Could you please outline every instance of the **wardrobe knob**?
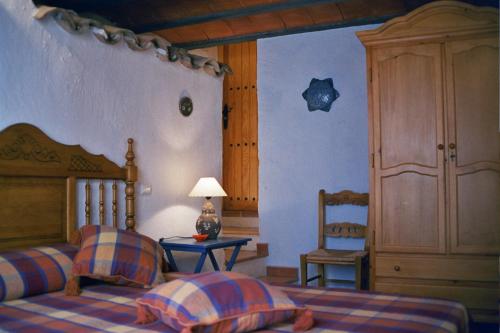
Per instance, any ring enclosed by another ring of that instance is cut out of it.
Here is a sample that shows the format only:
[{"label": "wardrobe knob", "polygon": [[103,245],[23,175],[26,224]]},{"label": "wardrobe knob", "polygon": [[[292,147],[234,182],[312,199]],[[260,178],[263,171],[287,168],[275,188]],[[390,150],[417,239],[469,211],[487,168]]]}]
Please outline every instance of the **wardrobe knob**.
[{"label": "wardrobe knob", "polygon": [[449,145],[449,149],[455,149],[456,147],[457,146],[453,143],[450,143]]},{"label": "wardrobe knob", "polygon": [[444,149],[444,145],[442,144],[438,144],[437,148],[439,149],[437,150],[443,150]]},{"label": "wardrobe knob", "polygon": [[395,264],[394,269],[395,271],[399,272],[400,270],[400,266],[396,265]]}]

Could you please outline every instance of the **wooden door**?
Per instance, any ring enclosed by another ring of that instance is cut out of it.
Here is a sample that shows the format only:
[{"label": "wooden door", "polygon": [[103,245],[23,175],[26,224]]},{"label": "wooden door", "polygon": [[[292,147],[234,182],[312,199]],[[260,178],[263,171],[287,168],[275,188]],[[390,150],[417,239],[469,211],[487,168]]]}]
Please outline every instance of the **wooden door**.
[{"label": "wooden door", "polygon": [[233,75],[225,75],[223,103],[228,108],[227,125],[223,129],[223,187],[228,195],[223,202],[223,215],[255,215],[258,210],[258,152],[257,93],[256,72],[257,56],[256,41],[235,44],[226,45],[219,47],[219,55],[222,61],[228,64],[233,69]]},{"label": "wooden door", "polygon": [[442,46],[436,43],[410,46],[374,49],[372,58],[373,120],[373,138],[375,189],[375,198],[376,250],[386,252],[445,253],[445,213],[443,112],[442,89]]},{"label": "wooden door", "polygon": [[500,145],[499,110],[499,73],[498,34],[493,37],[451,42],[446,44],[446,64],[448,104],[447,109],[448,125],[448,152],[450,241],[452,253],[473,253],[496,254],[500,253]]}]

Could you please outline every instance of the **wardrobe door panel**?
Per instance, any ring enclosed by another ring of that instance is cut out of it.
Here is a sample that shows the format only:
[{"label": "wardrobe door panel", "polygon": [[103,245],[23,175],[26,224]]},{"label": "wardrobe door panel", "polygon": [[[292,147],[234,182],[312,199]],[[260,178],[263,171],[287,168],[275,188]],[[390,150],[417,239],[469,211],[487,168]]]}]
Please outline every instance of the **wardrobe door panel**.
[{"label": "wardrobe door panel", "polygon": [[499,90],[498,35],[491,38],[449,42],[446,46],[446,68],[448,87],[448,109],[447,113],[449,125],[448,140],[450,211],[451,249],[452,253],[500,253],[500,165]]},{"label": "wardrobe door panel", "polygon": [[457,253],[466,253],[470,252],[487,253],[494,253],[499,249],[500,241],[500,172],[489,170],[481,170],[483,171],[460,174],[456,175],[456,187],[453,194],[456,196],[457,206],[454,214],[455,220],[453,243],[453,251]]},{"label": "wardrobe door panel", "polygon": [[387,250],[404,249],[419,252],[435,252],[439,247],[439,231],[438,180],[435,176],[422,175],[414,172],[405,172],[401,174],[382,177],[381,183],[382,201],[381,221],[382,227],[382,246]]},{"label": "wardrobe door panel", "polygon": [[[381,168],[385,169],[404,164],[416,164],[431,167],[437,167],[436,149],[437,137],[436,101],[438,93],[435,71],[440,67],[436,62],[436,55],[428,54],[427,50],[421,48],[409,49],[400,48],[388,51],[388,57],[378,60],[378,75],[380,87],[380,145],[382,150],[381,159]],[[437,51],[438,47],[433,46]]]},{"label": "wardrobe door panel", "polygon": [[486,40],[481,41],[453,42],[448,48],[452,80],[449,81],[453,90],[451,102],[454,110],[456,131],[455,136],[456,142],[452,135],[449,140],[457,145],[456,167],[461,167],[483,161],[500,163],[500,148],[499,115],[498,93],[499,89],[498,40]]},{"label": "wardrobe door panel", "polygon": [[375,187],[376,213],[376,247],[378,251],[393,252],[409,251],[419,253],[441,253],[445,252],[444,165],[444,151],[442,85],[442,48],[440,44],[423,44],[411,46],[382,48],[374,50],[373,65],[373,96],[378,96],[373,100],[374,120]]}]

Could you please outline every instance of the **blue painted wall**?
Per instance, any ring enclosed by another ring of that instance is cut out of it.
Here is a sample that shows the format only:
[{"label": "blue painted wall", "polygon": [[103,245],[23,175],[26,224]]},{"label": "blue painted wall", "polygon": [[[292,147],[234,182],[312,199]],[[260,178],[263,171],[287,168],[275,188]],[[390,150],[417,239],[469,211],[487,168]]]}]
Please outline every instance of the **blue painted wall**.
[{"label": "blue painted wall", "polygon": [[[263,39],[258,41],[258,74],[260,190],[259,208],[261,240],[269,243],[270,249],[269,265],[299,267],[299,254],[315,249],[317,245],[317,193],[322,187],[330,192],[338,191],[346,188],[362,192],[368,191],[368,130],[365,50],[355,35],[355,31],[371,29],[376,26],[371,25]],[[334,102],[330,112],[309,112],[301,94],[307,88],[312,78],[332,78],[336,89],[340,92],[340,98]],[[366,224],[366,209],[347,207],[330,211],[326,215],[336,214],[338,220],[346,220]],[[339,245],[346,248],[360,247],[361,243],[348,240]],[[349,275],[353,272],[339,271],[340,275]]]}]

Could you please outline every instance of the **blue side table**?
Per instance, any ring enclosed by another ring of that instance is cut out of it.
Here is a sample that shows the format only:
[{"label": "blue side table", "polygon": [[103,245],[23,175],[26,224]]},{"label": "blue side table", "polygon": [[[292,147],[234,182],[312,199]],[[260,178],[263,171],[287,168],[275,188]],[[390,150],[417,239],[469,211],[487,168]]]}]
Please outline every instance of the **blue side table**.
[{"label": "blue side table", "polygon": [[160,239],[159,244],[162,246],[166,253],[168,260],[174,271],[178,271],[177,265],[171,251],[195,252],[200,253],[200,257],[197,263],[194,273],[198,273],[201,271],[207,255],[208,255],[215,271],[219,271],[220,269],[211,250],[224,248],[235,247],[231,257],[226,266],[226,271],[231,271],[234,264],[239,253],[241,246],[245,245],[253,239],[249,238],[220,237],[218,239],[199,242],[193,239],[189,238]]}]

